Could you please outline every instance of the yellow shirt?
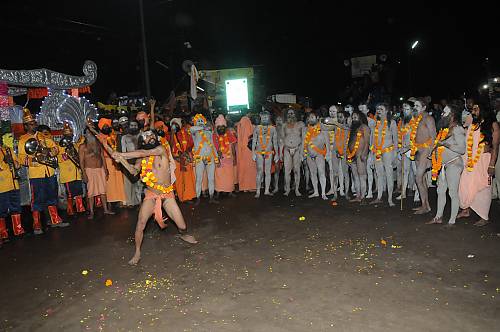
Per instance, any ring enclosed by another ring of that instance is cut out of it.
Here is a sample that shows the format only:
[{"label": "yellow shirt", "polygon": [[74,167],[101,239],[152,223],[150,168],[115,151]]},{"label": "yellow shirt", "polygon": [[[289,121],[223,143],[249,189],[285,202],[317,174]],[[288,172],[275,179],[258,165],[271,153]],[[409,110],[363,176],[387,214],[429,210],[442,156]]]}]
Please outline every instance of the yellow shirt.
[{"label": "yellow shirt", "polygon": [[55,172],[54,168],[33,161],[33,156],[27,154],[25,150],[25,144],[28,139],[33,138],[37,138],[42,144],[48,148],[52,148],[57,147],[55,143],[52,139],[44,138],[42,134],[36,133],[32,135],[27,133],[20,137],[18,145],[18,157],[21,164],[29,167],[29,178],[43,178],[53,176]]},{"label": "yellow shirt", "polygon": [[[80,168],[79,168],[70,160],[65,151],[65,148],[58,146],[59,152],[58,157],[58,161],[60,173],[59,175],[60,179],[60,183],[66,183],[82,179],[81,172]],[[82,143],[76,143],[74,145],[77,152],[80,144]]]},{"label": "yellow shirt", "polygon": [[[2,147],[0,150],[0,193],[8,192],[15,189],[19,189],[18,181],[13,179],[12,172],[8,164],[4,162],[4,158],[7,153],[6,150],[7,148]],[[18,160],[16,155],[10,149],[14,161]]]}]

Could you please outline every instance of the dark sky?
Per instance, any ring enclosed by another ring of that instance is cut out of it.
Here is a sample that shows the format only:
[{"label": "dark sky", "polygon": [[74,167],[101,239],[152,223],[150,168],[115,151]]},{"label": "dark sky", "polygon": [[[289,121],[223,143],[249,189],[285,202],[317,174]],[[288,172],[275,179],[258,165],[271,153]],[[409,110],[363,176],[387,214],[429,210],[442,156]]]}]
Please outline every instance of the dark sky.
[{"label": "dark sky", "polygon": [[[491,74],[499,73],[499,55],[498,30],[493,29],[498,21],[497,12],[485,2],[449,7],[443,5],[421,6],[409,10],[407,1],[395,6],[386,6],[379,2],[372,2],[368,5],[353,1],[343,3],[327,1],[246,1],[144,0],[149,65],[153,95],[160,99],[166,98],[173,86],[179,90],[183,88],[181,62],[188,58],[194,60],[200,69],[226,68],[259,65],[267,93],[290,92],[313,97],[315,104],[337,102],[337,94],[348,82],[343,60],[355,55],[387,54],[396,67],[396,89],[402,94],[407,91],[408,51],[413,40],[418,39],[420,43],[412,56],[412,69],[416,94],[438,97],[473,91],[486,80],[487,70],[484,59],[488,58]],[[143,89],[138,0],[60,1],[6,1],[0,23],[5,36],[0,57],[1,69],[29,69],[44,67],[63,72],[80,75],[84,60],[91,59],[98,64],[98,82],[93,86],[94,98],[104,99],[112,89],[122,94]],[[154,62],[160,61],[171,67],[170,72]],[[193,47],[190,51],[182,44],[188,40]]]}]

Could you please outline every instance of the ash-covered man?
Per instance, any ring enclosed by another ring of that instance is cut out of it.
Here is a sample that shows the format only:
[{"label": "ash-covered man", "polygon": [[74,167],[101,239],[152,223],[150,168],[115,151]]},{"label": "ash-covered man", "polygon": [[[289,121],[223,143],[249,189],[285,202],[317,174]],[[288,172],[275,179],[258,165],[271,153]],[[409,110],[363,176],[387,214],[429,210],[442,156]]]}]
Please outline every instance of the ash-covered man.
[{"label": "ash-covered man", "polygon": [[278,140],[278,149],[277,153],[279,156],[280,160],[275,163],[274,182],[274,190],[272,191],[273,195],[279,191],[279,181],[281,172],[283,168],[283,159],[284,137],[284,125],[282,116],[277,116],[275,120],[277,134]]},{"label": "ash-covered man", "polygon": [[369,204],[378,204],[382,202],[383,187],[386,187],[388,195],[388,203],[390,207],[394,206],[392,195],[393,193],[394,182],[393,173],[393,164],[396,156],[396,152],[394,149],[394,145],[397,140],[397,126],[395,121],[391,117],[391,113],[387,104],[381,103],[376,108],[376,112],[377,120],[374,128],[372,131],[371,143],[372,141],[371,152],[373,153],[375,166],[377,177],[377,198]]},{"label": "ash-covered man", "polygon": [[326,191],[325,161],[329,161],[331,157],[330,150],[329,137],[327,132],[321,130],[321,126],[318,120],[318,118],[315,112],[310,112],[307,117],[307,127],[303,129],[303,157],[306,159],[308,167],[310,171],[313,188],[314,192],[308,197],[310,198],[319,197],[318,186],[318,176],[322,192],[321,196],[323,200],[327,200]]},{"label": "ash-covered man", "polygon": [[466,138],[466,152],[464,156],[465,168],[461,175],[459,189],[460,206],[462,210],[457,218],[469,217],[471,209],[478,214],[480,218],[474,225],[477,226],[483,226],[489,223],[489,213],[492,192],[491,187],[492,178],[495,174],[495,163],[497,159],[500,140],[500,129],[499,125],[495,120],[495,114],[485,107],[475,104],[472,108],[472,116],[473,120],[467,131]]},{"label": "ash-covered man", "polygon": [[[374,178],[375,158],[374,153],[370,150],[368,155],[367,164],[367,180],[368,182],[367,191],[368,189],[366,198],[368,199],[373,198],[373,190],[372,190]],[[358,105],[358,110],[366,116],[371,135],[370,138],[370,147],[373,143],[372,141],[373,137],[373,133],[376,123],[375,119],[373,118],[371,113],[369,113],[369,109],[367,103],[362,103]]]},{"label": "ash-covered man", "polygon": [[[398,123],[398,147],[397,182],[401,189],[401,195],[397,199],[405,199],[409,182],[414,182],[414,180],[410,181],[410,174],[413,162],[410,159],[410,135],[413,124],[413,113],[412,108],[409,103],[403,103],[401,114],[401,118]],[[410,186],[413,190],[414,184]]]},{"label": "ash-covered man", "polygon": [[[141,201],[142,190],[142,186],[139,181],[135,181],[134,177],[127,173],[124,173],[123,180],[124,178],[124,188],[126,200],[124,203],[124,206],[131,207],[139,205]],[[122,152],[131,152],[136,151],[138,147],[139,131],[139,125],[137,121],[133,120],[129,122],[127,120],[128,127],[123,130],[124,134],[121,138],[121,142]],[[134,159],[126,161],[131,164],[136,164]]]},{"label": "ash-covered man", "polygon": [[462,156],[465,152],[466,147],[465,142],[465,131],[461,124],[462,110],[456,106],[452,104],[445,106],[438,124],[439,131],[434,142],[434,146],[431,154],[432,166],[431,170],[432,176],[432,180],[437,181],[437,190],[438,198],[437,211],[435,217],[426,224],[442,224],[442,220],[447,198],[447,190],[451,199],[451,214],[447,227],[453,227],[459,210],[459,199],[458,195],[460,176],[463,170],[463,160]]},{"label": "ash-covered man", "polygon": [[349,115],[346,111],[341,111],[337,113],[337,118],[339,126],[335,130],[335,145],[334,150],[331,152],[336,154],[339,161],[339,171],[340,193],[345,196],[349,200],[350,198],[349,193],[350,181],[349,170],[349,166],[347,160],[347,149],[349,137],[349,129],[347,125],[347,119]]},{"label": "ash-covered man", "polygon": [[324,120],[324,124],[321,128],[327,133],[329,140],[329,154],[330,156],[328,160],[330,185],[330,190],[325,195],[334,195],[332,201],[336,201],[338,196],[338,191],[339,165],[339,161],[335,147],[335,130],[338,125],[338,118],[337,120],[338,111],[336,106],[332,105],[328,111],[328,116]]},{"label": "ash-covered man", "polygon": [[256,198],[260,197],[260,193],[263,175],[265,174],[265,190],[264,195],[268,195],[270,196],[273,194],[269,191],[271,180],[271,169],[273,158],[276,163],[279,159],[279,154],[277,153],[279,150],[277,133],[275,127],[271,125],[271,114],[267,111],[260,112],[260,125],[256,126],[253,133],[252,148],[252,157],[254,161],[256,161],[257,168],[256,181]]},{"label": "ash-covered man", "polygon": [[136,265],[141,258],[141,248],[145,227],[149,218],[154,214],[155,219],[161,228],[166,228],[162,215],[162,206],[168,215],[175,223],[179,231],[181,239],[192,244],[197,243],[196,239],[191,235],[187,235],[187,227],[182,214],[175,200],[173,185],[175,181],[175,163],[168,145],[160,145],[159,141],[155,133],[151,131],[146,131],[141,134],[143,143],[140,147],[141,149],[133,152],[119,153],[117,152],[113,153],[113,159],[124,163],[124,159],[132,159],[139,158],[136,163],[135,168],[138,174],[140,172],[141,180],[146,186],[144,200],[140,208],[135,233],[135,254],[129,262],[130,265]]},{"label": "ash-covered man", "polygon": [[219,203],[214,197],[215,185],[214,181],[215,177],[215,167],[219,162],[215,148],[212,142],[213,140],[213,133],[212,128],[208,125],[205,117],[201,114],[196,114],[193,118],[194,126],[190,127],[190,131],[194,142],[193,157],[195,162],[196,184],[196,195],[197,199],[195,204],[198,205],[200,203],[200,199],[202,188],[203,174],[206,170],[207,174],[210,200],[209,203]]},{"label": "ash-covered man", "polygon": [[351,125],[347,150],[347,161],[351,169],[356,192],[356,198],[351,200],[351,202],[358,202],[365,205],[365,198],[367,182],[367,177],[366,166],[369,147],[370,131],[367,124],[367,120],[365,115],[358,111],[354,111],[351,118]]},{"label": "ash-covered man", "polygon": [[420,98],[415,101],[415,109],[417,113],[410,135],[410,159],[415,160],[416,166],[416,180],[422,206],[414,209],[416,214],[424,214],[430,212],[431,210],[428,199],[428,187],[426,177],[426,172],[430,165],[430,161],[427,158],[431,150],[431,146],[436,136],[436,131],[434,118],[427,113],[427,102],[422,98]]},{"label": "ash-covered man", "polygon": [[286,122],[284,126],[284,143],[283,154],[285,177],[285,188],[284,195],[288,197],[290,190],[291,175],[292,169],[294,173],[295,195],[298,196],[302,196],[299,190],[301,174],[300,167],[301,167],[303,151],[301,151],[302,143],[302,137],[304,125],[303,121],[298,121],[297,118],[296,112],[293,108],[289,108],[286,112]]}]

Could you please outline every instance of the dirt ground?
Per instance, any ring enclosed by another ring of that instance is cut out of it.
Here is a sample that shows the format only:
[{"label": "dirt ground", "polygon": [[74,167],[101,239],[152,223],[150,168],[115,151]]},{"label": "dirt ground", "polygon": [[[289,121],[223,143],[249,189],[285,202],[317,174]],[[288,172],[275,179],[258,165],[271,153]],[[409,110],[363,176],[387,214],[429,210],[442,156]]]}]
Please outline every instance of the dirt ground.
[{"label": "dirt ground", "polygon": [[494,223],[481,228],[472,226],[474,218],[459,222],[455,229],[447,230],[435,225],[424,225],[433,215],[413,216],[409,201],[402,212],[398,208],[353,205],[342,200],[337,208],[319,199],[272,197],[253,198],[251,194],[240,193],[237,198],[223,198],[220,205],[209,205],[204,201],[198,208],[183,203],[182,210],[200,244],[190,246],[177,238],[173,223],[162,232],[152,220],[148,226],[143,249],[143,258],[138,267],[128,267],[127,262],[133,253],[132,237],[137,210],[121,210],[118,215],[89,221],[83,216],[73,220],[70,228],[52,230],[43,236],[26,238],[7,244],[0,252],[1,275],[0,330],[12,331],[335,331],[498,331],[500,322],[500,204],[494,200],[490,214]]}]

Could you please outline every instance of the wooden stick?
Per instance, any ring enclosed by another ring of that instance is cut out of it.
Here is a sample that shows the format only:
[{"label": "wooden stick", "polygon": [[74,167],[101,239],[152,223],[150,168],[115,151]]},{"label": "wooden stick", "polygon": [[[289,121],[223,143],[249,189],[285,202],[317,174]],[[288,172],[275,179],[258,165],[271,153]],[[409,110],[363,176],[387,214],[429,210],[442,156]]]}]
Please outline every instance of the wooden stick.
[{"label": "wooden stick", "polygon": [[118,159],[118,160],[113,158],[112,156],[115,151],[108,145],[100,140],[99,140],[97,131],[93,128],[91,124],[87,123],[87,127],[92,134],[93,134],[110,156],[112,158],[116,161],[123,165],[123,166],[131,175],[135,175],[138,173],[137,169],[130,164],[123,158]]}]

